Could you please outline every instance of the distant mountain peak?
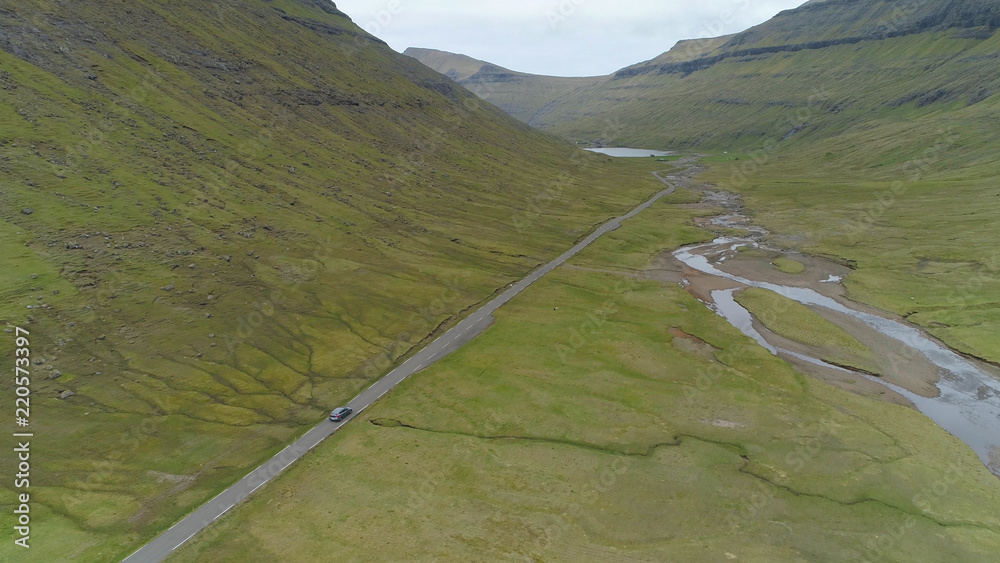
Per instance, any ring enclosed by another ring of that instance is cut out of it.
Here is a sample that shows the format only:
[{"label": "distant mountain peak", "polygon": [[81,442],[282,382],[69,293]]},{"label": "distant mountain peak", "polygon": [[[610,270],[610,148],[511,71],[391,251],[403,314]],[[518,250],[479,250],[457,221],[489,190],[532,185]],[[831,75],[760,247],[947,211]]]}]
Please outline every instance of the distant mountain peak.
[{"label": "distant mountain peak", "polygon": [[568,78],[537,75],[515,71],[501,66],[464,55],[433,49],[409,47],[404,53],[464,86],[519,120],[532,125],[544,110],[560,98],[588,86],[604,81],[607,77]]}]

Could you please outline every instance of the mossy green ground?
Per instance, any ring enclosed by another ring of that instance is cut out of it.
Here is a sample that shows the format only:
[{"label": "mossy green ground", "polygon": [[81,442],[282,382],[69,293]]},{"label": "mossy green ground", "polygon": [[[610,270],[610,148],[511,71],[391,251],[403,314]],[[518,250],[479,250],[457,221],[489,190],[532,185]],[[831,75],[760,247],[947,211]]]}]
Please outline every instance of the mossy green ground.
[{"label": "mossy green ground", "polygon": [[780,256],[773,259],[771,262],[777,269],[784,273],[791,274],[799,274],[805,271],[806,268],[804,264],[791,258],[784,256]]},{"label": "mossy green ground", "polygon": [[[0,560],[98,562],[122,558],[304,432],[466,309],[560,253],[609,217],[619,215],[663,188],[639,164],[586,153],[524,126],[412,60],[368,37],[324,1],[160,1],[58,3],[28,0],[4,12],[0,28],[24,56],[0,49],[0,322],[31,331],[32,375],[32,544],[27,553],[7,541],[0,545]],[[0,526],[10,531],[15,497],[10,480],[0,487]],[[9,366],[15,347],[5,332],[0,355]],[[0,473],[14,475],[13,456],[1,457]],[[12,397],[9,377],[0,386]]]},{"label": "mossy green ground", "polygon": [[873,374],[879,373],[873,352],[867,347],[835,324],[825,319],[804,305],[769,290],[757,288],[749,288],[738,293],[735,298],[737,302],[753,314],[766,328],[783,337],[820,349],[819,358],[836,365],[858,368]]},{"label": "mossy green ground", "polygon": [[[971,450],[916,411],[850,394],[802,375],[749,340],[676,285],[635,278],[635,270],[664,249],[652,231],[673,245],[710,235],[690,231],[690,213],[661,202],[583,252],[573,264],[608,269],[627,267],[621,274],[559,268],[499,311],[495,325],[464,348],[412,377],[259,492],[176,552],[170,561],[307,559],[313,555],[362,560],[520,560],[553,561],[608,560],[747,561],[992,561],[1000,544],[1000,487]],[[715,347],[711,358],[672,344],[669,329],[675,326]]]}]

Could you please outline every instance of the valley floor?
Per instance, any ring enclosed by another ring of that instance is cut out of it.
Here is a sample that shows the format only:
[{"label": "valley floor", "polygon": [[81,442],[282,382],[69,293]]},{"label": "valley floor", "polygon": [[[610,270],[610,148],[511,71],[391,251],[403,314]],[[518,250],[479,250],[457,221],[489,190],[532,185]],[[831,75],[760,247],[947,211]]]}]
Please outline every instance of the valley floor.
[{"label": "valley floor", "polygon": [[346,560],[653,561],[993,561],[1000,544],[1000,486],[973,451],[915,410],[839,389],[799,372],[730,326],[679,285],[669,266],[655,259],[666,251],[714,237],[693,223],[719,211],[690,205],[701,196],[682,189],[628,222],[543,279],[496,314],[497,322],[475,341],[408,380],[286,472],[175,553],[171,561],[307,560],[319,553]]}]

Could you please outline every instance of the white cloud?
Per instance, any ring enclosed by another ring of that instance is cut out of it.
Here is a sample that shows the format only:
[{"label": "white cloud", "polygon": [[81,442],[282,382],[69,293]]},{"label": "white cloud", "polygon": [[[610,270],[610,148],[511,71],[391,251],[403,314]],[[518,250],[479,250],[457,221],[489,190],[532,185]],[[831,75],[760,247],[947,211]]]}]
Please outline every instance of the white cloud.
[{"label": "white cloud", "polygon": [[734,33],[763,22],[782,10],[795,7],[805,0],[701,0],[697,2],[670,0],[625,0],[613,3],[599,0],[509,0],[503,1],[461,0],[342,0],[336,2],[339,9],[350,15],[357,24],[386,41],[398,52],[410,47],[426,47],[465,54],[516,70],[541,74],[575,76],[607,74],[625,66],[652,58],[668,50],[678,40]]}]

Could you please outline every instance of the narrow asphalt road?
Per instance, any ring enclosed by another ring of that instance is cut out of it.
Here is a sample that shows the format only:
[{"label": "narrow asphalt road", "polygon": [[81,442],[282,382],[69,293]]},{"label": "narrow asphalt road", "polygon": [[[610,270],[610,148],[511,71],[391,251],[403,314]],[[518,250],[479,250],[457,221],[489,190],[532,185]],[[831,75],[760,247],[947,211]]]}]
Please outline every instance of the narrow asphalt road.
[{"label": "narrow asphalt road", "polygon": [[167,558],[171,553],[273,478],[397,385],[407,377],[451,353],[482,332],[489,326],[494,312],[543,276],[562,264],[606,233],[619,228],[622,222],[633,217],[676,189],[666,179],[654,173],[657,178],[670,186],[625,215],[608,221],[565,253],[536,270],[464,319],[402,364],[377,381],[347,404],[355,414],[339,423],[325,420],[240,480],[206,503],[125,559],[122,563],[157,563]]}]

